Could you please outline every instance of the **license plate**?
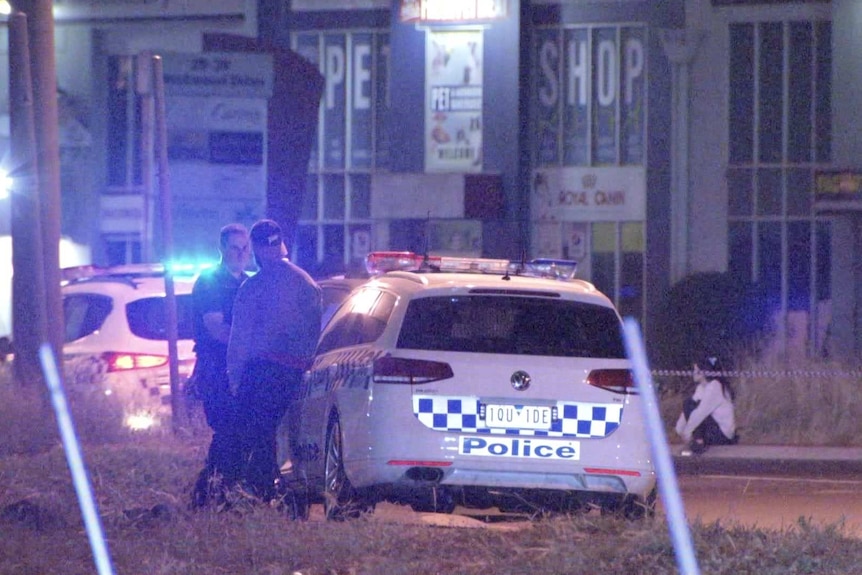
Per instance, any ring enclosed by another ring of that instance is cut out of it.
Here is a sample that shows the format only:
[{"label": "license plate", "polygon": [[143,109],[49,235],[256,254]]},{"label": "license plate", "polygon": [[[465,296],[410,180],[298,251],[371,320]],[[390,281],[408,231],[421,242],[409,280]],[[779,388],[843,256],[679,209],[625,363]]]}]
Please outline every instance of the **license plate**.
[{"label": "license plate", "polygon": [[503,428],[545,430],[550,429],[553,417],[552,408],[544,406],[524,406],[500,404],[485,404],[485,422],[487,427],[496,428]]}]

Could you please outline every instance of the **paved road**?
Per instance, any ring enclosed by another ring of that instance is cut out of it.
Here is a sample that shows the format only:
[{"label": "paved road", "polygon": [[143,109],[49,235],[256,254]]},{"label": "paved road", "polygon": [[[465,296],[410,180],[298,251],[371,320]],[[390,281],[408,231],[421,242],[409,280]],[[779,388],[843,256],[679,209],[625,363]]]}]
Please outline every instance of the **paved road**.
[{"label": "paved road", "polygon": [[[691,521],[733,523],[779,529],[797,524],[800,518],[823,525],[843,523],[850,535],[862,536],[862,449],[853,448],[776,446],[729,446],[712,449],[703,457],[676,457],[675,467],[687,518]],[[678,446],[671,450],[678,453]]]},{"label": "paved road", "polygon": [[803,518],[817,525],[832,525],[843,523],[849,535],[862,536],[862,480],[850,479],[805,478],[755,475],[702,475],[679,477],[679,484],[687,519],[691,522],[699,520],[704,523],[720,522],[724,525],[736,524],[774,529],[780,529],[795,525]]}]

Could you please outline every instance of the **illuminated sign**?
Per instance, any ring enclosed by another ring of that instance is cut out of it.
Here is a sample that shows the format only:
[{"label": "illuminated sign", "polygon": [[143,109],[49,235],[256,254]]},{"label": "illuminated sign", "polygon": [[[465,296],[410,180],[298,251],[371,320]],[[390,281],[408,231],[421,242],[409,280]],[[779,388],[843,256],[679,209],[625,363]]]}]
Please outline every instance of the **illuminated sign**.
[{"label": "illuminated sign", "polygon": [[508,0],[401,0],[399,13],[401,22],[462,22],[467,21],[500,19],[508,16]]},{"label": "illuminated sign", "polygon": [[842,200],[862,200],[862,172],[846,171],[822,171],[815,174],[815,195],[817,201]]},{"label": "illuminated sign", "polygon": [[795,3],[812,4],[825,4],[830,2],[830,0],[712,0],[712,4],[715,6],[748,6],[771,5]]},{"label": "illuminated sign", "polygon": [[209,18],[216,17],[246,18],[249,9],[245,0],[187,0],[183,2],[167,2],[163,0],[54,0],[53,5],[56,20],[103,20],[148,18],[171,19]]},{"label": "illuminated sign", "polygon": [[438,31],[429,29],[426,36],[426,50],[425,171],[479,172],[482,168],[483,34],[481,30]]},{"label": "illuminated sign", "polygon": [[370,9],[391,9],[391,2],[388,0],[292,0],[289,8],[293,11],[318,11],[341,10]]}]

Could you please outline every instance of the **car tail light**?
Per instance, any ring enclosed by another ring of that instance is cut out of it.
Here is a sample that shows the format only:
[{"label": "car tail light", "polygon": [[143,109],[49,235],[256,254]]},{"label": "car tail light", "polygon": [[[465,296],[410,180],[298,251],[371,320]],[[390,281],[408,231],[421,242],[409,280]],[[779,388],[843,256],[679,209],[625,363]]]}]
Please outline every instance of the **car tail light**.
[{"label": "car tail light", "polygon": [[375,359],[373,370],[373,381],[377,383],[384,383],[418,385],[451,378],[455,375],[448,363],[425,360],[398,358],[387,356]]},{"label": "car tail light", "polygon": [[622,369],[603,369],[601,370],[594,370],[589,373],[586,382],[590,385],[616,393],[625,394],[638,394],[631,370]]},{"label": "car tail light", "polygon": [[161,367],[168,364],[168,357],[162,355],[142,354],[115,352],[107,352],[102,355],[102,359],[106,362],[108,372],[114,372]]}]

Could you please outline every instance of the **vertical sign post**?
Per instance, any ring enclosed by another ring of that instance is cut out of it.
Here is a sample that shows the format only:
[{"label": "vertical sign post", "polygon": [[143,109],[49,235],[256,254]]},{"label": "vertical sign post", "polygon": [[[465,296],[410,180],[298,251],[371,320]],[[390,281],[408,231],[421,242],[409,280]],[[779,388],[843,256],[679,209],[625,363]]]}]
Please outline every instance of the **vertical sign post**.
[{"label": "vertical sign post", "polygon": [[179,381],[177,342],[177,307],[171,265],[173,254],[173,234],[172,205],[168,162],[163,65],[161,56],[153,56],[152,61],[154,102],[155,106],[155,138],[157,150],[158,178],[161,206],[163,245],[162,259],[164,263],[166,333],[168,346],[172,417],[172,425],[175,432],[181,427],[183,415]]}]

